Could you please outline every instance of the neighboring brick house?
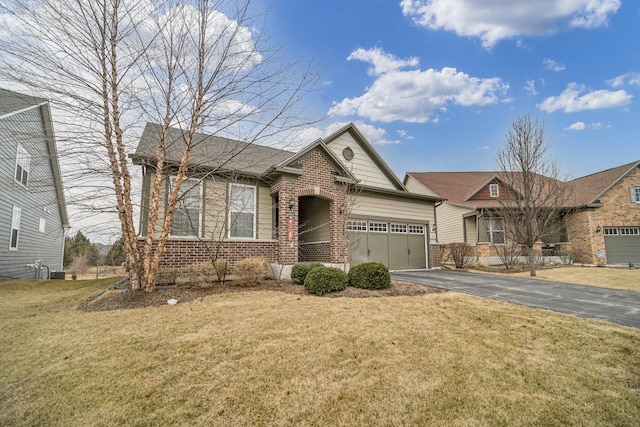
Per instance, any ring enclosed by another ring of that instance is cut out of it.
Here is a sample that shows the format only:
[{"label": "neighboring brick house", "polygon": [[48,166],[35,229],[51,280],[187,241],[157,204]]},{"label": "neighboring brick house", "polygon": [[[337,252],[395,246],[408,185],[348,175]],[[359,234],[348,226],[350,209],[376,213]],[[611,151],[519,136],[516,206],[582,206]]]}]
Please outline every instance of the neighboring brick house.
[{"label": "neighboring brick house", "polygon": [[47,272],[62,270],[64,237],[69,225],[49,104],[47,100],[0,89],[0,174],[3,182],[0,200],[0,277],[21,279],[36,278],[47,278]]},{"label": "neighboring brick house", "polygon": [[[429,231],[434,221],[434,204],[441,198],[413,193],[407,190],[354,125],[350,123],[325,139],[319,139],[296,153],[202,134],[195,135],[196,144],[190,157],[189,178],[183,185],[185,196],[182,203],[176,211],[170,236],[162,262],[163,266],[182,266],[207,260],[207,246],[215,246],[221,257],[233,263],[249,256],[265,256],[273,263],[289,267],[299,261],[317,261],[330,264],[351,265],[367,261],[380,261],[392,269],[425,268],[429,265]],[[148,227],[148,198],[155,171],[155,154],[160,138],[158,125],[148,124],[131,159],[143,168],[143,189],[140,229],[143,235]],[[176,163],[182,152],[183,132],[171,128],[166,140],[168,162]],[[173,179],[168,175],[165,180],[165,199]],[[165,220],[162,207],[159,222]]]},{"label": "neighboring brick house", "polygon": [[572,203],[579,210],[566,218],[567,227],[573,249],[581,251],[583,262],[612,264],[633,263],[640,263],[640,160],[570,181],[573,196]]},{"label": "neighboring brick house", "polygon": [[[551,254],[569,251],[579,251],[581,255],[578,261],[586,263],[603,263],[616,264],[640,261],[640,162],[634,162],[563,183],[571,187],[571,198],[566,207],[567,215],[562,218],[565,224],[563,231],[541,242],[540,249],[547,248]],[[504,187],[499,172],[410,172],[405,175],[404,184],[411,191],[444,198],[444,202],[436,205],[436,241],[441,244],[453,242],[468,242],[476,247],[479,260],[486,263],[496,263],[500,262],[494,247],[505,242],[504,222],[496,213],[502,206],[501,201],[510,194]]]}]

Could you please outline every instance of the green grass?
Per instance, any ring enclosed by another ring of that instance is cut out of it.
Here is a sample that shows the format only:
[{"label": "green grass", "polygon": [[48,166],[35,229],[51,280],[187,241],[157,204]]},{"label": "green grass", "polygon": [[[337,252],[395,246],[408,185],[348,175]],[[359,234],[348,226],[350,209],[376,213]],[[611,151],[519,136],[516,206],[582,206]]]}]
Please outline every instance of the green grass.
[{"label": "green grass", "polygon": [[450,292],[413,297],[356,299],[303,296],[274,292],[254,292],[214,295],[195,302],[151,308],[94,313],[76,311],[79,301],[110,284],[110,280],[65,282],[0,282],[0,425],[84,426],[89,425],[265,425],[425,425],[448,426],[510,425],[640,425],[640,330]]}]

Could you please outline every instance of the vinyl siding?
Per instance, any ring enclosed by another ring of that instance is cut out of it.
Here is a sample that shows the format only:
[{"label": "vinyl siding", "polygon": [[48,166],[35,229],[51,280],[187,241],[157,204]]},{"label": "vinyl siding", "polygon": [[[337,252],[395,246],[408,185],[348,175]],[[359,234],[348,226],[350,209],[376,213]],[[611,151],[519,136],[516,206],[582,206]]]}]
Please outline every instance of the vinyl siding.
[{"label": "vinyl siding", "polygon": [[[49,156],[41,109],[36,107],[0,120],[0,204],[0,277],[21,278],[35,278],[35,270],[26,266],[40,260],[42,264],[48,266],[50,271],[58,271],[62,269],[62,257],[64,234],[58,201],[54,185],[53,172]],[[26,187],[14,181],[16,154],[18,143],[26,150],[30,157],[30,163],[28,183]],[[21,209],[21,217],[19,237],[17,250],[9,250],[9,241],[13,206]],[[40,218],[45,220],[45,233],[39,232]],[[41,274],[46,277],[46,267]]]},{"label": "vinyl siding", "polygon": [[432,226],[434,222],[433,207],[433,202],[409,199],[385,195],[373,195],[362,194],[353,196],[353,205],[349,214],[352,217],[410,221],[423,224],[428,223]]},{"label": "vinyl siding", "polygon": [[463,215],[473,212],[473,209],[464,208],[444,202],[436,208],[437,222],[437,234],[439,243],[464,242],[464,228]]},{"label": "vinyl siding", "polygon": [[[374,161],[352,136],[348,133],[344,133],[327,145],[346,166],[361,182],[361,184],[388,189],[396,189],[392,182],[385,175]],[[350,161],[346,160],[343,155],[343,151],[346,147],[350,147],[354,153],[354,158]]]},{"label": "vinyl siding", "polygon": [[478,239],[477,225],[475,216],[464,218],[465,223],[466,227],[466,242],[472,244],[477,243]]},{"label": "vinyl siding", "polygon": [[273,201],[268,187],[260,185],[262,186],[258,186],[258,200],[257,223],[258,232],[257,237],[259,239],[272,239],[273,233],[273,218],[272,220],[273,212],[272,205]]},{"label": "vinyl siding", "polygon": [[427,195],[435,197],[440,197],[436,193],[431,190],[412,176],[407,174],[407,180],[405,186],[407,190],[414,193]]}]

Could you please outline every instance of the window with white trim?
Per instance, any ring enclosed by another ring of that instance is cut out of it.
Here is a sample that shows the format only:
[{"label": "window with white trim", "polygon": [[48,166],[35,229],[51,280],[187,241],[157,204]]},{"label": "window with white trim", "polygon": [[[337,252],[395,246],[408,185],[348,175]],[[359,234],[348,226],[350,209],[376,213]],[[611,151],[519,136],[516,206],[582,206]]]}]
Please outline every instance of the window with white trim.
[{"label": "window with white trim", "polygon": [[14,178],[15,181],[27,187],[30,168],[30,157],[26,150],[18,143],[16,157],[16,164]]},{"label": "window with white trim", "polygon": [[18,243],[20,231],[21,213],[21,209],[15,206],[13,207],[12,216],[10,237],[9,250],[18,250]]},{"label": "window with white trim", "polygon": [[[195,179],[186,179],[182,181],[178,195],[178,201],[175,208],[170,233],[171,236],[180,236],[184,237],[201,235],[202,211],[202,181]],[[176,178],[171,176],[171,188],[174,187]]]},{"label": "window with white trim", "polygon": [[380,222],[369,222],[369,232],[386,233],[388,232],[388,223]]},{"label": "window with white trim", "polygon": [[365,221],[351,220],[347,220],[347,231],[361,231],[366,232],[367,230],[367,222]]},{"label": "window with white trim", "polygon": [[639,228],[627,227],[625,228],[621,228],[619,229],[620,233],[620,235],[640,235],[640,230]]},{"label": "window with white trim", "polygon": [[490,184],[489,188],[490,190],[490,197],[499,197],[499,188],[498,184]]},{"label": "window with white trim", "polygon": [[603,232],[604,235],[619,235],[619,231],[618,228],[610,227],[604,227]]},{"label": "window with white trim", "polygon": [[391,223],[390,225],[390,229],[391,233],[402,234],[406,234],[407,232],[407,224]]},{"label": "window with white trim", "polygon": [[502,218],[485,218],[484,220],[488,241],[493,244],[505,244],[505,239],[504,222]]},{"label": "window with white trim", "polygon": [[424,234],[425,232],[425,227],[422,225],[415,225],[409,224],[408,227],[408,233],[411,234]]},{"label": "window with white trim", "polygon": [[256,202],[256,187],[254,186],[239,184],[229,184],[229,214],[228,218],[229,238],[255,238]]},{"label": "window with white trim", "polygon": [[639,203],[640,203],[640,187],[631,187],[631,198],[632,202]]}]

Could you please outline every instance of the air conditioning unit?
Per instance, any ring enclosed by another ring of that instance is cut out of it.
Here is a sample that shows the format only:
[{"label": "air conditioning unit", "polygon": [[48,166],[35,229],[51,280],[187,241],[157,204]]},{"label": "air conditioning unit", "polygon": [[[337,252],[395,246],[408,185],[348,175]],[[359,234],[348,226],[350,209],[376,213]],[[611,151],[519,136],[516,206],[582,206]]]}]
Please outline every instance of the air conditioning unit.
[{"label": "air conditioning unit", "polygon": [[50,279],[55,280],[65,280],[66,274],[66,272],[64,271],[52,271],[50,274]]}]

